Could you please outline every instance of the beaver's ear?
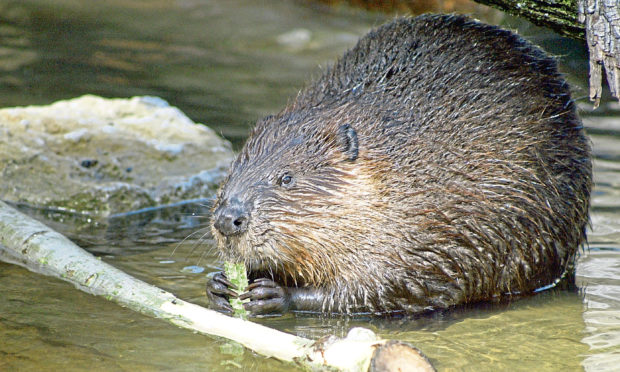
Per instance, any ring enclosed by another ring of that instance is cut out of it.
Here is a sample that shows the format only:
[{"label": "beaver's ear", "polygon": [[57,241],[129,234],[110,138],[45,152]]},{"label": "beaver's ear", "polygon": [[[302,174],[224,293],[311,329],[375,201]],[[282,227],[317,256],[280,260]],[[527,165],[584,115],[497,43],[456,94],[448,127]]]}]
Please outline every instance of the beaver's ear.
[{"label": "beaver's ear", "polygon": [[357,134],[354,128],[347,124],[339,126],[337,135],[338,137],[338,141],[341,146],[342,151],[346,154],[349,161],[354,161],[357,159],[359,150]]}]

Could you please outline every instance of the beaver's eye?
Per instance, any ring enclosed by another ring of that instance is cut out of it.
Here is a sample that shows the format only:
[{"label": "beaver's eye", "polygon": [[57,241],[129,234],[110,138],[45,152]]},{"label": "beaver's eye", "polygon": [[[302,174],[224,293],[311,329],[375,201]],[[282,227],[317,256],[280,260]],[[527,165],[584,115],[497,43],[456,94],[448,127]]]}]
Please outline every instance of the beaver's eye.
[{"label": "beaver's eye", "polygon": [[293,182],[293,177],[291,174],[287,173],[285,173],[285,174],[281,176],[278,183],[282,186],[288,187],[292,186]]}]

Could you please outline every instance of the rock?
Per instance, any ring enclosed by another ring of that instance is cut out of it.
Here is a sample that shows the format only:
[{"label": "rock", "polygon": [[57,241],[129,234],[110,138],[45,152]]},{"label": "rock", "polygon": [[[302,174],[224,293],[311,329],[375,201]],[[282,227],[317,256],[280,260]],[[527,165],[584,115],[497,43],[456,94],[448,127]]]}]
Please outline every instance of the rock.
[{"label": "rock", "polygon": [[0,199],[37,208],[50,208],[98,217],[130,211],[152,206],[212,196],[233,158],[230,143],[220,138],[208,127],[196,124],[180,111],[158,97],[136,97],[129,99],[109,99],[93,96],[84,96],[76,99],[57,102],[48,106],[35,106],[0,109]]}]

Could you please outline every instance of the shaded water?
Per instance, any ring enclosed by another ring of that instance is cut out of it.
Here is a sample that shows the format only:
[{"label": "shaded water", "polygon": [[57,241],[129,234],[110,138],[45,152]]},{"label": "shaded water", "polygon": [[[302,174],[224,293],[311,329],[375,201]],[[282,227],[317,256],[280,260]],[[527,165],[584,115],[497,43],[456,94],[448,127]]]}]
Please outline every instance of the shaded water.
[{"label": "shaded water", "polygon": [[[205,122],[239,145],[253,120],[280,109],[311,75],[353,43],[372,26],[383,22],[384,16],[341,8],[327,8],[300,1],[113,0],[104,2],[35,0],[17,1],[0,0],[0,106],[39,104],[90,93],[106,96],[159,95],[184,111],[196,121]],[[440,370],[577,370],[583,367],[592,370],[613,370],[620,362],[620,107],[609,104],[595,114],[583,112],[594,145],[596,189],[593,200],[590,247],[578,260],[577,292],[553,290],[510,303],[482,305],[414,319],[324,319],[296,316],[256,320],[266,325],[313,339],[330,333],[342,336],[353,326],[369,327],[387,338],[410,340],[426,353]],[[226,370],[290,370],[290,366],[245,352],[239,356],[222,347],[226,341],[193,334],[127,310],[105,300],[82,293],[65,283],[30,273],[23,269],[0,262],[0,370]],[[195,205],[149,214],[146,219],[118,219],[68,230],[70,216],[27,211],[35,216],[51,218],[48,223],[115,266],[190,301],[204,305],[205,273],[219,269],[208,240],[199,242],[208,219],[208,206]],[[526,26],[523,30],[532,40],[563,56],[563,68],[573,83],[582,87],[585,64],[574,42],[558,42],[553,36]],[[583,87],[576,96],[587,94]]]}]

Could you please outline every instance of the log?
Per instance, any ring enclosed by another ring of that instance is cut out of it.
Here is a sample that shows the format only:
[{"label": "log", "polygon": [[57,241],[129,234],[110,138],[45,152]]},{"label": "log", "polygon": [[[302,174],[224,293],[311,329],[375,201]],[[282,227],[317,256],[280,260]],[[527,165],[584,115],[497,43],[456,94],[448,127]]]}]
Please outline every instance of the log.
[{"label": "log", "polygon": [[499,9],[509,14],[524,18],[539,26],[549,28],[564,36],[576,39],[585,39],[586,35],[585,29],[583,23],[579,21],[578,8],[577,0],[522,0],[518,1],[510,0],[473,0],[479,3]]},{"label": "log", "polygon": [[[79,247],[62,235],[0,201],[0,260],[22,266],[34,272],[58,278],[73,284],[80,290],[97,295],[144,314],[166,320],[178,326],[202,333],[226,338],[239,343],[261,355],[276,358],[286,362],[293,362],[310,369],[327,368],[345,371],[368,371],[375,354],[383,359],[390,354],[389,349],[395,347],[402,348],[404,343],[389,343],[377,337],[372,331],[362,328],[353,328],[344,340],[330,337],[315,341],[282,332],[251,322],[225,315],[182,300],[170,293],[141,281],[105,263]],[[408,364],[413,361],[419,365],[416,370],[423,371],[434,371],[433,367],[417,349],[410,346]],[[374,369],[375,365],[384,366],[383,361],[372,364],[374,370],[386,371],[390,369]]]}]

